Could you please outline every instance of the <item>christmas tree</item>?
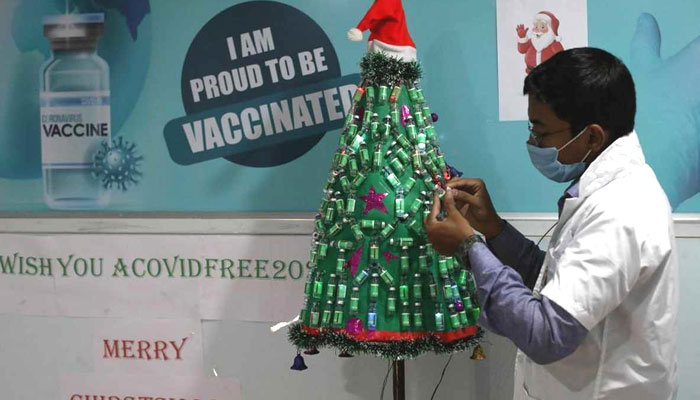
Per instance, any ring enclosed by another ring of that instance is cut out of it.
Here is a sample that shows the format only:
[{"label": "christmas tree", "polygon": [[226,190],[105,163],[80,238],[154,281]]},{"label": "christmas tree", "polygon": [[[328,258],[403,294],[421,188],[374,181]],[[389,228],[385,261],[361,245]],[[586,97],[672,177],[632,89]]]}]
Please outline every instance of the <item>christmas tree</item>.
[{"label": "christmas tree", "polygon": [[371,30],[369,51],[360,62],[362,81],[354,95],[352,105],[338,144],[316,219],[310,256],[311,267],[305,287],[305,300],[298,323],[289,328],[290,341],[308,354],[315,354],[318,347],[334,347],[344,356],[355,354],[372,354],[395,360],[415,357],[425,352],[446,353],[477,346],[481,333],[476,325],[479,314],[474,281],[468,270],[453,258],[439,255],[426,239],[423,222],[430,212],[435,192],[442,197],[446,183],[456,171],[447,165],[438,144],[436,126],[437,114],[432,113],[418,84],[422,72],[415,58],[415,48],[406,28],[400,0],[377,0],[357,28],[348,33],[349,37],[357,39],[366,28]]}]

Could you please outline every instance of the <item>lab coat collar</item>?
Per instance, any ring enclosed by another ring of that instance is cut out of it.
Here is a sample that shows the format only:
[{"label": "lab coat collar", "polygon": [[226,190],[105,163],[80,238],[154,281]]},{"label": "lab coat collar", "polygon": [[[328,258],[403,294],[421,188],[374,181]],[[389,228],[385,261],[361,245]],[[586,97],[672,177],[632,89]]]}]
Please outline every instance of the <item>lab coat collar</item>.
[{"label": "lab coat collar", "polygon": [[609,183],[630,173],[637,167],[645,165],[645,160],[638,137],[635,131],[631,131],[628,135],[618,138],[595,159],[584,172],[580,179],[579,196],[582,200]]},{"label": "lab coat collar", "polygon": [[617,139],[592,162],[580,178],[578,188],[578,196],[565,199],[559,216],[558,225],[553,232],[553,236],[557,236],[561,228],[588,196],[609,183],[632,172],[635,166],[641,166],[645,164],[645,159],[636,132],[633,131],[627,135]]}]

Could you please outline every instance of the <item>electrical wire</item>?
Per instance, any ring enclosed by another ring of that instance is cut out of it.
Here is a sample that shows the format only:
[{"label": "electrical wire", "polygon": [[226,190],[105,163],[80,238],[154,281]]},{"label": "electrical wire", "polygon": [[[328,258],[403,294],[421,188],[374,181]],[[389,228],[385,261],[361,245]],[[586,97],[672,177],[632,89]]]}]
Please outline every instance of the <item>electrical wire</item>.
[{"label": "electrical wire", "polygon": [[[454,355],[450,355],[441,373],[440,378],[431,396],[431,400],[434,400],[436,393],[442,382],[447,369]],[[382,388],[380,396],[380,400],[383,400],[384,396],[385,389],[388,381],[388,378],[393,368],[393,363],[389,360],[389,366],[383,382]],[[556,227],[558,222],[556,222],[550,227],[538,241],[536,245],[538,248],[544,238]]]},{"label": "electrical wire", "polygon": [[538,241],[536,245],[536,246],[540,247],[539,246],[542,241],[547,235],[553,229],[557,226],[558,222],[555,222],[545,233]]},{"label": "electrical wire", "polygon": [[432,400],[433,400],[438,389],[440,385],[443,380],[445,373],[454,355],[450,355],[443,369],[439,380],[432,394],[431,399]]},{"label": "electrical wire", "polygon": [[388,361],[389,366],[383,382],[383,383],[380,396],[380,400],[383,400],[384,396],[385,389],[387,384],[389,375],[393,368],[393,364],[392,361]]}]

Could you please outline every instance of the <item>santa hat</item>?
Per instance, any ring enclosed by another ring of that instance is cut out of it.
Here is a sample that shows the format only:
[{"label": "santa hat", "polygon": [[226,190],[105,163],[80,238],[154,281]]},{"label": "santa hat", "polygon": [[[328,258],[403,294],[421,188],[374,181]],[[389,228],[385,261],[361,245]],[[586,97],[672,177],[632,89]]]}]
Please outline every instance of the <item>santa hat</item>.
[{"label": "santa hat", "polygon": [[362,40],[362,32],[369,29],[371,33],[368,42],[368,51],[383,52],[390,56],[399,58],[404,61],[414,61],[416,58],[416,50],[415,45],[409,34],[406,24],[405,16],[401,0],[375,0],[373,4],[364,17],[355,28],[350,29],[347,34],[348,38],[354,41],[358,41]]},{"label": "santa hat", "polygon": [[554,34],[557,41],[561,41],[561,38],[558,33],[559,24],[559,20],[553,13],[546,11],[541,11],[535,15],[535,20],[544,20],[552,29]]}]

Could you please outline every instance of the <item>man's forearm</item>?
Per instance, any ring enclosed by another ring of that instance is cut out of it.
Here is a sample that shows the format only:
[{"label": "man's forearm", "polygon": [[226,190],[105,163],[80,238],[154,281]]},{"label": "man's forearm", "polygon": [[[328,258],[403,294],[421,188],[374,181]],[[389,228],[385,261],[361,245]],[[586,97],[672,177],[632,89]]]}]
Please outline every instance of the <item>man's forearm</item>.
[{"label": "man's forearm", "polygon": [[526,354],[535,362],[544,364],[553,362],[573,353],[588,332],[575,318],[557,304],[545,297],[536,298],[533,293],[523,282],[519,274],[499,261],[483,243],[476,243],[470,248],[468,256],[477,287],[477,293],[482,311],[479,323],[491,331],[509,338]]},{"label": "man's forearm", "polygon": [[487,240],[488,245],[492,252],[502,263],[511,267],[519,273],[523,281],[528,288],[533,289],[544,260],[545,254],[534,242],[528,239],[504,219],[502,231],[497,235]]}]

